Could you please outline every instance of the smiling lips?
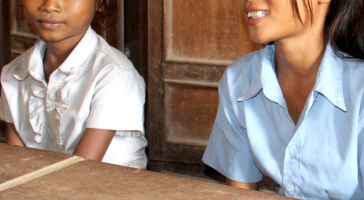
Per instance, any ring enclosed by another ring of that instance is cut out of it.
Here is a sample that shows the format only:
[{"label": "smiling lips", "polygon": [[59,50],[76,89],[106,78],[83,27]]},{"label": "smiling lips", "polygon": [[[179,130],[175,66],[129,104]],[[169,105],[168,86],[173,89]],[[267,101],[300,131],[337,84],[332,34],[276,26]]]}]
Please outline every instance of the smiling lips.
[{"label": "smiling lips", "polygon": [[54,29],[59,27],[63,25],[65,23],[55,20],[41,19],[43,20],[38,20],[39,23],[42,28],[47,29]]},{"label": "smiling lips", "polygon": [[269,11],[256,11],[252,12],[248,12],[247,15],[249,18],[256,19],[263,17],[269,14]]},{"label": "smiling lips", "polygon": [[248,10],[250,11],[245,11],[247,17],[247,21],[249,26],[257,26],[260,22],[264,20],[265,18],[269,13],[269,11],[259,10],[254,10],[256,11]]}]

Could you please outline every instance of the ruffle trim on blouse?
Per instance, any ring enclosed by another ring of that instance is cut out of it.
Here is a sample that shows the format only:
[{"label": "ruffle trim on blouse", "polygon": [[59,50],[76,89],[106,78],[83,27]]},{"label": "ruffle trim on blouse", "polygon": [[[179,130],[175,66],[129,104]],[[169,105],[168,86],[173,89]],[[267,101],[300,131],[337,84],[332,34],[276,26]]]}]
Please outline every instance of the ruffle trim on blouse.
[{"label": "ruffle trim on blouse", "polygon": [[36,84],[31,87],[31,93],[29,101],[29,115],[30,123],[33,129],[36,134],[35,139],[36,142],[41,143],[42,141],[42,128],[43,123],[46,118],[45,107],[45,93],[46,95],[45,89],[38,84]]},{"label": "ruffle trim on blouse", "polygon": [[48,96],[48,101],[47,98],[47,89],[41,82],[34,84],[31,88],[31,93],[29,101],[29,115],[30,123],[33,129],[36,134],[35,138],[35,142],[43,144],[46,148],[48,150],[60,152],[64,149],[64,145],[61,138],[60,127],[61,123],[62,113],[66,111],[70,108],[69,96],[72,86],[74,83],[77,76],[73,74],[69,75],[62,78],[62,83],[57,90],[58,91],[56,94]]}]

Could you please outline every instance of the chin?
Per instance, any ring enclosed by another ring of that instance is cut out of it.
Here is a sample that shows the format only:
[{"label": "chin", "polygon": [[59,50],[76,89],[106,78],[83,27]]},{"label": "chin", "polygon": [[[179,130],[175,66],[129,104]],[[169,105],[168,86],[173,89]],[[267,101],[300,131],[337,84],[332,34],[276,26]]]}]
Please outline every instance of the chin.
[{"label": "chin", "polygon": [[259,38],[250,37],[251,40],[255,43],[262,44],[266,44],[272,41],[270,40],[266,40]]},{"label": "chin", "polygon": [[62,35],[52,34],[39,34],[41,39],[45,41],[54,42],[60,41],[64,40],[64,37]]},{"label": "chin", "polygon": [[52,42],[53,41],[57,41],[57,39],[55,38],[50,37],[46,37],[40,36],[40,37],[43,41],[47,41]]},{"label": "chin", "polygon": [[253,33],[255,34],[250,33],[250,39],[254,42],[259,44],[263,44],[268,43],[272,41],[271,38],[266,37],[262,35],[257,34]]},{"label": "chin", "polygon": [[272,34],[272,31],[268,29],[257,29],[249,27],[249,36],[252,41],[259,44],[266,44],[275,40],[276,38],[276,36]]}]

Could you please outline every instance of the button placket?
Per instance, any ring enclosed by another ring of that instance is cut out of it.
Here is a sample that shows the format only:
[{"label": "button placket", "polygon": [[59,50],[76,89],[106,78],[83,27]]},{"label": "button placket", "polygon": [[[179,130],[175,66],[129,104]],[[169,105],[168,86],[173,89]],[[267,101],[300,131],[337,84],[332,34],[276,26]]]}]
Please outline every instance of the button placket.
[{"label": "button placket", "polygon": [[55,71],[50,75],[47,90],[47,110],[48,112],[52,112],[56,107],[56,101],[55,94],[58,89],[57,78],[58,69]]},{"label": "button placket", "polygon": [[295,190],[294,186],[290,185],[289,185],[286,187],[287,191],[293,192]]},{"label": "button placket", "polygon": [[47,108],[47,112],[49,112],[53,111],[53,107],[52,106],[48,106]]},{"label": "button placket", "polygon": [[284,184],[285,191],[287,196],[296,197],[296,195],[300,196],[299,191],[298,184],[299,186],[299,180],[300,172],[299,174],[300,166],[300,159],[299,146],[298,144],[300,143],[297,137],[300,133],[296,131],[294,138],[292,138],[291,142],[287,145],[286,152],[285,168],[285,172],[283,176],[284,182],[283,180]]},{"label": "button placket", "polygon": [[292,152],[293,152],[297,149],[296,145],[292,145],[289,147],[289,151]]},{"label": "button placket", "polygon": [[63,144],[62,140],[57,139],[57,144],[60,146],[64,145]]},{"label": "button placket", "polygon": [[51,85],[48,85],[46,97],[46,106],[47,112],[52,112],[54,109],[54,102],[52,101],[51,94],[51,88],[49,86]]}]

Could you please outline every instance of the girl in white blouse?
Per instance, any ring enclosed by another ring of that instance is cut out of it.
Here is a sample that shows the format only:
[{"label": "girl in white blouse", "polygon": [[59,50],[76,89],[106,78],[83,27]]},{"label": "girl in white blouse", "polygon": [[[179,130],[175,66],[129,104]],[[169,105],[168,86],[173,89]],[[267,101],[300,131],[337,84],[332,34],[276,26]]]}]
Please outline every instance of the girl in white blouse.
[{"label": "girl in white blouse", "polygon": [[90,23],[103,0],[23,0],[24,9],[28,21],[41,37],[32,48],[4,67],[1,76],[2,91],[0,107],[0,119],[7,121],[6,137],[7,143],[11,144],[74,154],[88,159],[145,169],[147,160],[145,153],[147,142],[144,136],[143,119],[143,108],[145,100],[145,86],[144,81],[124,54],[108,45],[104,39],[96,34],[90,27]]}]

